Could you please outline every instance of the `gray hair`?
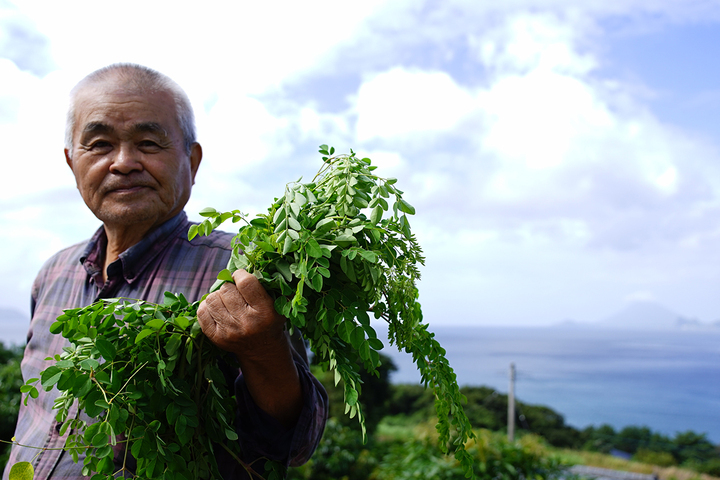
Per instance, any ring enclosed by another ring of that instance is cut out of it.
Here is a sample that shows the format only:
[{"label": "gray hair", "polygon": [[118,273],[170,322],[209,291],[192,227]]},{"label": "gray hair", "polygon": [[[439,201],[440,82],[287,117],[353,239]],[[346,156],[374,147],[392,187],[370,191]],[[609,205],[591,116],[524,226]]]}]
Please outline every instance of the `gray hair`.
[{"label": "gray hair", "polygon": [[155,70],[141,65],[130,63],[115,63],[92,72],[80,81],[72,90],[70,94],[70,102],[67,114],[65,136],[65,147],[72,157],[73,145],[73,134],[75,127],[75,103],[77,95],[83,88],[116,76],[120,78],[130,86],[144,92],[157,92],[162,91],[170,93],[175,101],[177,122],[181,129],[186,153],[190,154],[192,146],[196,141],[196,131],[194,113],[188,97],[179,85],[167,76]]}]

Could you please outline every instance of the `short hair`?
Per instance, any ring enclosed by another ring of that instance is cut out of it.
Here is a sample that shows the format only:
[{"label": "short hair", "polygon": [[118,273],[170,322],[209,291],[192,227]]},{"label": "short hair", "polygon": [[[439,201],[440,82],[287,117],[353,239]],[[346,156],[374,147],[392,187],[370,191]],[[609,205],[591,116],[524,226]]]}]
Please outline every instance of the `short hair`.
[{"label": "short hair", "polygon": [[84,77],[70,92],[70,101],[66,119],[65,146],[71,157],[73,148],[73,134],[75,127],[75,103],[78,93],[84,88],[95,83],[99,83],[115,76],[121,78],[129,87],[145,92],[158,92],[162,91],[170,93],[173,97],[176,109],[176,118],[182,133],[186,153],[190,154],[192,146],[196,141],[196,131],[194,113],[188,97],[184,91],[177,83],[167,76],[151,68],[131,63],[115,63],[97,70]]}]

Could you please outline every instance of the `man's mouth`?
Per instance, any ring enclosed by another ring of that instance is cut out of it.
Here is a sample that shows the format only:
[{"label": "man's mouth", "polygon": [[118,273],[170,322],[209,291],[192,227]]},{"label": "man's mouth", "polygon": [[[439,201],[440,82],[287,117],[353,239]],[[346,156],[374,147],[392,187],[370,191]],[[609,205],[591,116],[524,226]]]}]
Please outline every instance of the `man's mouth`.
[{"label": "man's mouth", "polygon": [[108,193],[125,194],[130,194],[139,192],[145,189],[150,188],[143,185],[130,185],[126,186],[121,186],[108,189]]}]

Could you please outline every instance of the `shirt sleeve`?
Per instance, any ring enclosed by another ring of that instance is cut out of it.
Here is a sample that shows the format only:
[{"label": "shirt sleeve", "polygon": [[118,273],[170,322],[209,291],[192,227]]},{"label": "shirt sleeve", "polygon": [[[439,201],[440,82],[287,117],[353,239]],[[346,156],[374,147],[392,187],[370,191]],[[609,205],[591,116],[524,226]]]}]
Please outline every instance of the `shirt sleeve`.
[{"label": "shirt sleeve", "polygon": [[264,457],[281,463],[286,466],[299,466],[306,462],[313,454],[321,438],[328,415],[328,397],[322,385],[310,372],[305,362],[293,351],[294,358],[302,388],[303,406],[296,425],[290,429],[283,427],[278,421],[258,407],[254,402],[241,374],[235,382],[235,390],[238,407],[238,434],[244,456],[250,459]]}]

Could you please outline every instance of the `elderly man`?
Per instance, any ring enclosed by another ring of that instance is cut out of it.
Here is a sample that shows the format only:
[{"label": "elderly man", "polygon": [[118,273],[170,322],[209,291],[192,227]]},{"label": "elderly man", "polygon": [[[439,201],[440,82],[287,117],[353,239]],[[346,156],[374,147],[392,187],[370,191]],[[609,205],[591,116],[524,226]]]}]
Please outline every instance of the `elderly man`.
[{"label": "elderly man", "polygon": [[[32,320],[22,367],[24,378],[36,377],[48,365],[44,358],[61,352],[65,339],[49,334],[49,326],[63,309],[84,306],[101,298],[130,297],[161,303],[165,291],[182,293],[192,302],[206,293],[229,259],[231,234],[218,232],[188,242],[187,232],[190,225],[184,212],[202,156],[202,148],[196,141],[192,109],[184,92],[172,80],[150,69],[132,64],[115,64],[90,74],[73,89],[68,117],[65,156],[85,203],[103,224],[90,240],[60,251],[43,266],[32,288]],[[204,333],[215,345],[236,355],[242,371],[234,384],[238,407],[237,423],[242,450],[249,458],[270,458],[292,466],[306,461],[313,452],[322,433],[327,413],[327,397],[320,383],[312,377],[301,355],[293,349],[284,325],[286,320],[275,312],[272,300],[253,275],[240,271],[234,274],[235,284],[226,284],[202,303],[197,315]],[[33,461],[36,479],[81,479],[81,466],[60,450],[64,443],[52,407],[58,391],[45,392],[21,408],[16,433],[17,443],[41,449],[14,446],[3,478],[7,479],[10,466],[20,461]],[[224,478],[250,478],[242,467],[223,458],[221,468]]]}]

